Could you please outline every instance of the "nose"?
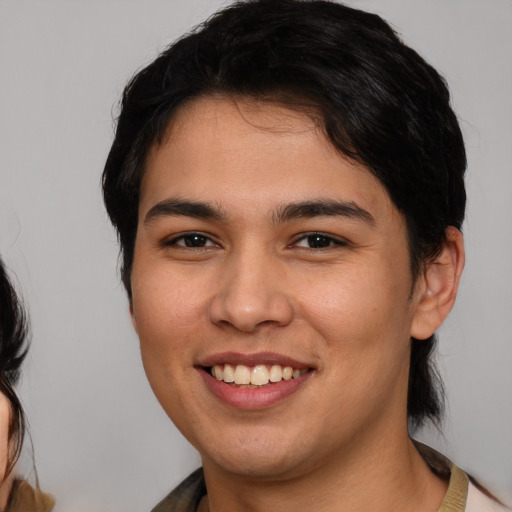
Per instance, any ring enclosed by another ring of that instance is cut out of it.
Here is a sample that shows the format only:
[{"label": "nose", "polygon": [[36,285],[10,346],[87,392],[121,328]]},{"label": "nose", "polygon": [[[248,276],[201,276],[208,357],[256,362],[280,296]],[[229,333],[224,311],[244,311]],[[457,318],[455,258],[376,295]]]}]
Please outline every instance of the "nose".
[{"label": "nose", "polygon": [[293,317],[293,305],[290,297],[286,290],[286,285],[283,272],[271,257],[256,256],[246,257],[240,255],[227,261],[221,275],[219,289],[210,302],[209,314],[211,322],[222,327],[230,326],[247,333],[255,331],[263,326],[285,326],[290,323]]}]

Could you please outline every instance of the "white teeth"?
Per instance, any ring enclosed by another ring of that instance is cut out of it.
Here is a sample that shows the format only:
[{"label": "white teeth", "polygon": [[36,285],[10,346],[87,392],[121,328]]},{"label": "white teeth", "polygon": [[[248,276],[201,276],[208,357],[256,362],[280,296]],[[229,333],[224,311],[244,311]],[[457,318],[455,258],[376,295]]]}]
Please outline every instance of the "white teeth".
[{"label": "white teeth", "polygon": [[223,372],[222,368],[218,365],[215,365],[213,368],[213,376],[218,380],[223,380]]},{"label": "white teeth", "polygon": [[251,372],[251,384],[260,386],[268,384],[269,380],[269,372],[266,366],[262,365],[258,365],[253,368]]},{"label": "white teeth", "polygon": [[279,365],[273,365],[270,370],[269,380],[274,383],[277,382],[281,381],[283,377],[283,371],[281,366]]},{"label": "white teeth", "polygon": [[244,365],[236,365],[236,367],[230,364],[215,365],[210,368],[211,375],[218,380],[239,385],[265,386],[270,383],[276,383],[285,380],[296,379],[306,373],[308,369],[294,369],[289,366],[273,365],[269,367],[266,365],[257,365],[252,368]]},{"label": "white teeth", "polygon": [[288,366],[283,369],[283,374],[282,376],[284,380],[289,380],[292,378],[293,374],[293,369],[290,367]]},{"label": "white teeth", "polygon": [[232,365],[226,364],[224,366],[223,381],[227,383],[231,383],[235,381],[235,371]]},{"label": "white teeth", "polygon": [[235,384],[241,385],[246,384],[250,384],[251,378],[251,373],[250,369],[246,366],[242,365],[237,365],[235,371],[234,376],[234,380]]}]

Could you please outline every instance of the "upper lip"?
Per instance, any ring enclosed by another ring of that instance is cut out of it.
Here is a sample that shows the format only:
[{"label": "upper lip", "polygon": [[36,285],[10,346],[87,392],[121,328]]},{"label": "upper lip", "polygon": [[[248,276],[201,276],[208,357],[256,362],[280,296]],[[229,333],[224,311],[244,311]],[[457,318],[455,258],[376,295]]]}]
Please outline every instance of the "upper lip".
[{"label": "upper lip", "polygon": [[198,366],[209,367],[222,364],[253,366],[260,364],[288,366],[298,369],[307,368],[311,368],[310,364],[302,362],[290,357],[281,354],[270,352],[247,353],[231,352],[225,352],[210,355],[206,357],[199,362]]}]

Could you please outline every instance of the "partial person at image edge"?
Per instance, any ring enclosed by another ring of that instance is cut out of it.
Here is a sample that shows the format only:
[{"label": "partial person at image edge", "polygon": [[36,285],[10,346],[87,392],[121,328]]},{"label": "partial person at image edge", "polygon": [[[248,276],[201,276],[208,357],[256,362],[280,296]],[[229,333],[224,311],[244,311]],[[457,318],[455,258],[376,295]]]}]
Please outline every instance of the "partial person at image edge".
[{"label": "partial person at image edge", "polygon": [[9,279],[2,261],[0,259],[0,463],[1,467],[0,482],[0,510],[7,512],[48,512],[53,509],[54,501],[53,497],[40,491],[37,484],[37,476],[35,489],[28,482],[17,475],[15,465],[20,454],[22,447],[26,429],[23,409],[14,388],[19,378],[21,366],[28,350],[28,324],[26,315],[22,305]]}]

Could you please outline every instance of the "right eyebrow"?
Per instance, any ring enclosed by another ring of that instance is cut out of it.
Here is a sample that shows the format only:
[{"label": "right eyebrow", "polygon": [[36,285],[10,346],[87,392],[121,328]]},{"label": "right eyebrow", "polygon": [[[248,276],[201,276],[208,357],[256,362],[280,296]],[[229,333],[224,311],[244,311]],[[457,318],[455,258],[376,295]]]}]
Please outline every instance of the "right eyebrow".
[{"label": "right eyebrow", "polygon": [[183,216],[204,219],[223,220],[225,216],[220,209],[206,202],[184,200],[179,198],[167,198],[152,206],[145,216],[144,221],[144,225],[160,217],[177,216]]}]

